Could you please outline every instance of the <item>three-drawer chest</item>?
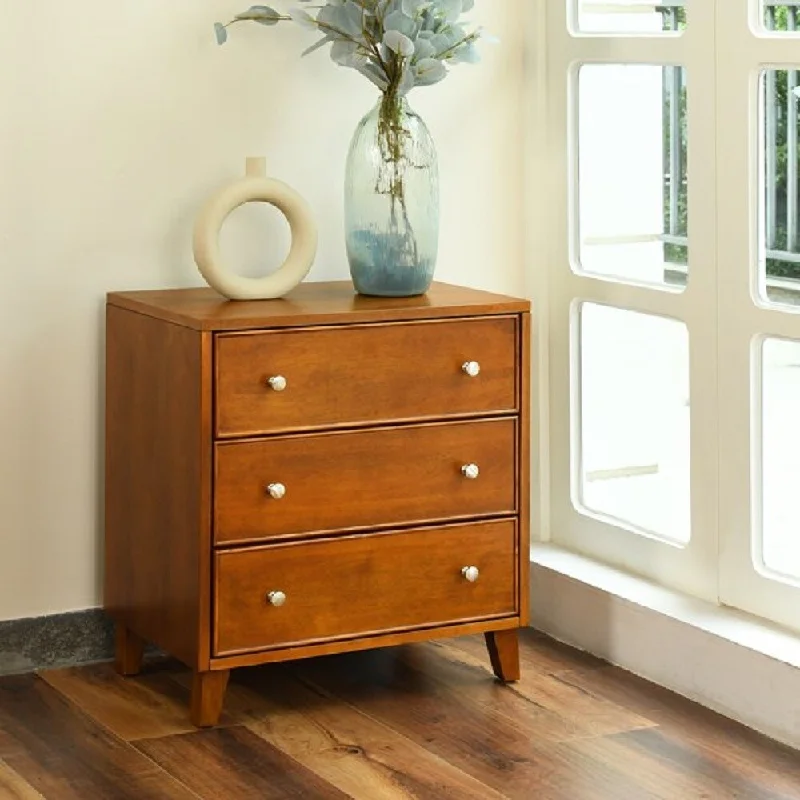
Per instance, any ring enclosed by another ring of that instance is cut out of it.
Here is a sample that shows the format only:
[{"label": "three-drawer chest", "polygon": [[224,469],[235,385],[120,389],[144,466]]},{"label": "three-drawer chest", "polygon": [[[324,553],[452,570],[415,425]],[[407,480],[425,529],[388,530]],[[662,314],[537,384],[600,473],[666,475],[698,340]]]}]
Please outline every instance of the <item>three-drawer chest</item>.
[{"label": "three-drawer chest", "polygon": [[530,307],[527,301],[437,283],[421,297],[392,299],[358,296],[349,282],[303,284],[283,299],[230,303],[208,288],[114,293],[107,296],[106,393],[105,607],[116,623],[116,666],[126,676],[139,671],[145,642],[151,642],[188,665],[194,672],[191,715],[196,726],[217,724],[231,668],[458,635],[484,633],[493,671],[504,682],[519,678],[517,629],[528,621]]}]

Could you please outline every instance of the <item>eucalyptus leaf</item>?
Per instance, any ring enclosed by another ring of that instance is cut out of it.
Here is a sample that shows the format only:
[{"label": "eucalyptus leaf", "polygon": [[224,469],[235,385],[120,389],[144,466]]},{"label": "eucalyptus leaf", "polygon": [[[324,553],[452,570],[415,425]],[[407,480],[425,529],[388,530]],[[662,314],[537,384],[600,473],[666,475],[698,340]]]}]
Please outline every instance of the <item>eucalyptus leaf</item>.
[{"label": "eucalyptus leaf", "polygon": [[415,51],[414,43],[411,38],[396,30],[387,30],[383,39],[383,43],[388,49],[397,54],[407,58],[413,55]]},{"label": "eucalyptus leaf", "polygon": [[333,37],[326,35],[321,39],[307,48],[301,53],[301,57],[308,55],[323,47],[332,41],[333,41]]},{"label": "eucalyptus leaf", "polygon": [[291,8],[288,13],[292,20],[294,22],[299,25],[314,30],[318,29],[317,28],[316,20],[305,10],[297,8]]},{"label": "eucalyptus leaf", "polygon": [[217,43],[224,44],[229,38],[229,25],[248,21],[269,27],[285,21],[322,34],[320,38],[303,51],[303,56],[331,44],[330,57],[335,64],[356,70],[388,96],[401,97],[416,87],[433,85],[443,80],[448,74],[447,64],[476,63],[480,58],[478,42],[491,39],[481,28],[469,27],[462,16],[474,9],[475,0],[296,0],[284,13],[266,5],[252,5],[227,24],[218,23],[214,26]]},{"label": "eucalyptus leaf", "polygon": [[424,59],[431,59],[435,53],[435,48],[428,38],[418,38],[414,44],[415,48],[414,53],[414,61],[420,61]]},{"label": "eucalyptus leaf", "polygon": [[261,5],[252,6],[252,7],[246,11],[236,15],[236,19],[242,21],[254,21],[264,25],[276,25],[281,19],[281,15],[274,9],[270,7]]},{"label": "eucalyptus leaf", "polygon": [[447,74],[447,70],[440,60],[430,58],[422,60],[415,65],[416,81],[416,85],[422,86],[435,84],[444,79]]},{"label": "eucalyptus leaf", "polygon": [[474,64],[480,62],[480,53],[472,41],[459,47],[455,50],[451,59],[452,63],[469,63]]},{"label": "eucalyptus leaf", "polygon": [[410,38],[414,38],[418,32],[416,23],[413,18],[407,15],[400,10],[396,10],[388,14],[383,20],[383,24],[385,32],[393,31],[401,33]]}]

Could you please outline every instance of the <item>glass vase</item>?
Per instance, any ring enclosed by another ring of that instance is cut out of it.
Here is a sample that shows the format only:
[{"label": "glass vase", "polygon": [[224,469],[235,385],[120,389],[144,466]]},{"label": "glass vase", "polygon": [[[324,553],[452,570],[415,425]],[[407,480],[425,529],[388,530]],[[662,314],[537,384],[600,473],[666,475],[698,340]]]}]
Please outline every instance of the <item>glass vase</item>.
[{"label": "glass vase", "polygon": [[439,185],[437,156],[433,140],[423,120],[409,108],[406,99],[384,95],[381,100],[358,124],[351,143],[346,165],[345,198],[346,245],[352,279],[357,292],[366,295],[397,297],[420,295],[427,291],[433,279],[438,249],[439,223]]}]

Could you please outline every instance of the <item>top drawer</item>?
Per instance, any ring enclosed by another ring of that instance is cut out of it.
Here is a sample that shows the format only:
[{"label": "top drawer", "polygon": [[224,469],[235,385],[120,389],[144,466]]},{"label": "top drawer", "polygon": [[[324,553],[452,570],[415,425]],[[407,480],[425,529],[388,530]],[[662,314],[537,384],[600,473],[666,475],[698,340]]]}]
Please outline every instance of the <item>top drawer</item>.
[{"label": "top drawer", "polygon": [[[438,321],[270,331],[254,334],[219,335],[216,341],[216,432],[219,437],[248,435],[298,429],[460,416],[499,411],[512,411],[517,409],[517,316]],[[468,362],[477,362],[481,371],[472,378],[464,368]],[[270,378],[283,379],[270,385]]]}]

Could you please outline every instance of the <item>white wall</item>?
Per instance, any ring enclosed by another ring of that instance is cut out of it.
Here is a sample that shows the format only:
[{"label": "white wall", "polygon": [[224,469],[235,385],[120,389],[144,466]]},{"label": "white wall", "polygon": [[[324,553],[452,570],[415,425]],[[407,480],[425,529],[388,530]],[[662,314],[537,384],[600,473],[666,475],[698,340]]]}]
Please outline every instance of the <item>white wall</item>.
[{"label": "white wall", "polygon": [[[341,196],[345,153],[355,124],[377,97],[363,78],[333,65],[323,51],[301,61],[298,54],[311,40],[310,31],[238,27],[225,49],[215,46],[211,23],[247,6],[246,0],[199,3],[194,0],[137,0],[131,3],[41,1],[4,3],[0,77],[0,251],[3,287],[0,341],[0,620],[92,607],[100,603],[103,302],[107,290],[200,285],[188,245],[192,220],[200,201],[224,180],[240,175],[245,155],[268,155],[272,173],[296,187],[312,204],[320,225],[321,249],[310,280],[348,279],[343,241]],[[438,279],[513,293],[523,291],[522,0],[479,0],[473,17],[502,39],[501,47],[484,46],[484,64],[459,67],[444,84],[412,94],[412,105],[425,116],[439,145],[443,188],[443,219]],[[286,245],[285,225],[275,211],[249,208],[236,212],[222,242],[231,259],[253,273],[259,251],[267,264],[277,264]]]}]

